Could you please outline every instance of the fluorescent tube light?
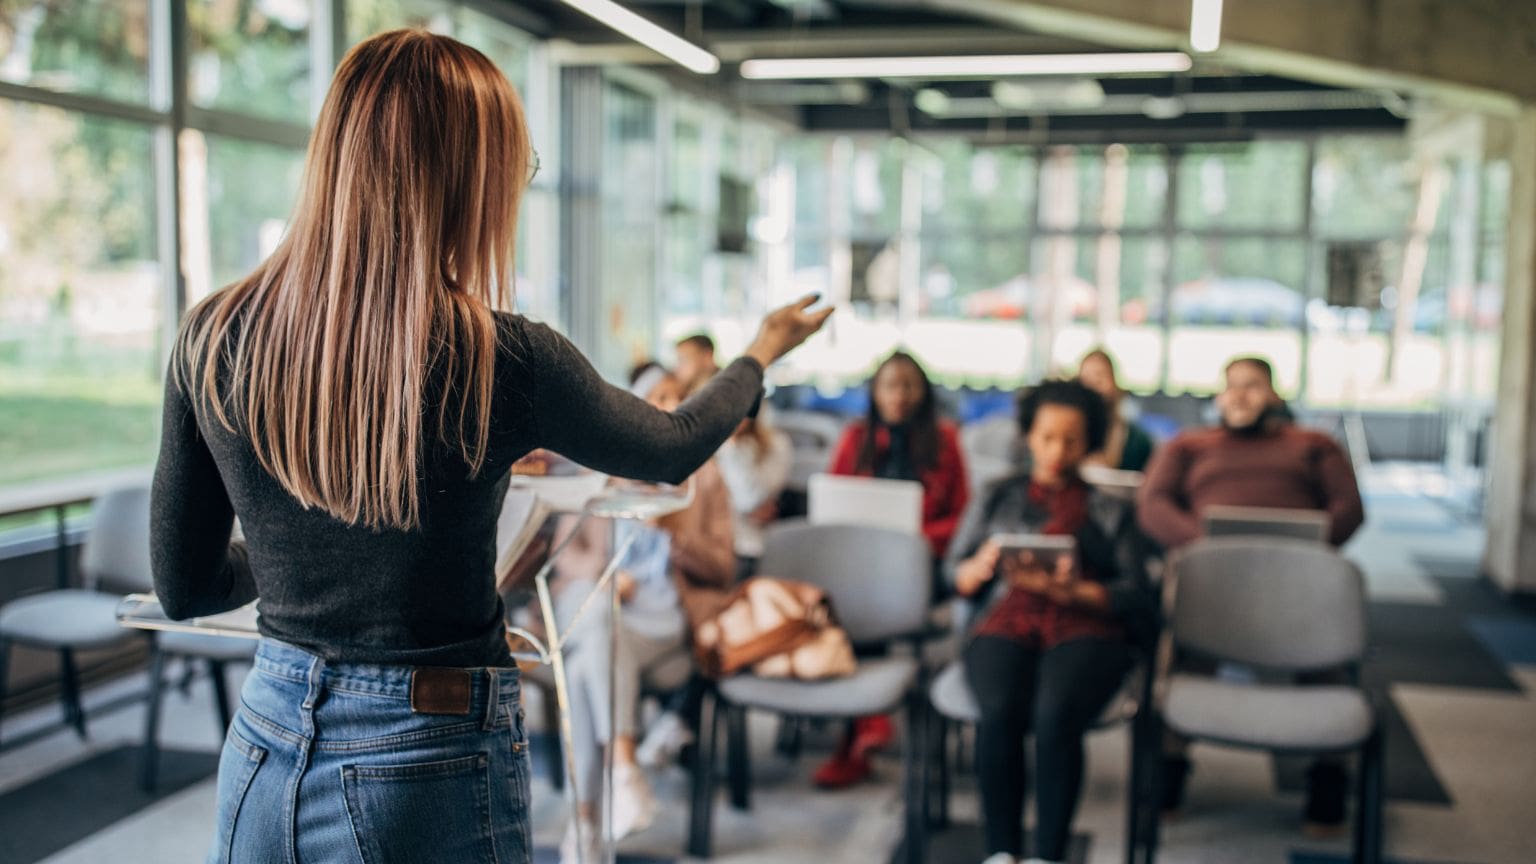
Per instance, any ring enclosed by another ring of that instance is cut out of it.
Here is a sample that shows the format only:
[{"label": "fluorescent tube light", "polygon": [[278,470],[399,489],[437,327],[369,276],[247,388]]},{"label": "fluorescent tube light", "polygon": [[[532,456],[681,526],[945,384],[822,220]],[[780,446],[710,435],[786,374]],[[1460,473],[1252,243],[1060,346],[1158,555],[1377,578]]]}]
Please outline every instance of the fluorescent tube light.
[{"label": "fluorescent tube light", "polygon": [[741,64],[741,76],[750,79],[873,78],[967,78],[1058,75],[1097,75],[1175,73],[1189,70],[1192,64],[1188,55],[1178,52],[1144,52],[1137,53],[1060,54],[1048,55],[975,55],[908,57],[769,59],[748,60]]},{"label": "fluorescent tube light", "polygon": [[1190,43],[1194,51],[1203,53],[1216,51],[1220,46],[1223,5],[1223,0],[1192,0],[1190,31]]},{"label": "fluorescent tube light", "polygon": [[701,74],[714,74],[720,69],[719,59],[711,53],[610,0],[561,0],[566,4],[694,72]]}]

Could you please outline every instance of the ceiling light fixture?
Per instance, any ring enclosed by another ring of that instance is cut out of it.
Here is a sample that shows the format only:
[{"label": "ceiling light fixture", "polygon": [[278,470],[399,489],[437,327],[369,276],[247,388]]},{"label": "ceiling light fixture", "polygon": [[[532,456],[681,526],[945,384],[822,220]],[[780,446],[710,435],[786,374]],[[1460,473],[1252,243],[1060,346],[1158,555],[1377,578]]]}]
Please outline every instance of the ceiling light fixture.
[{"label": "ceiling light fixture", "polygon": [[1190,24],[1190,41],[1192,49],[1197,52],[1206,53],[1216,51],[1220,46],[1223,8],[1223,0],[1192,0]]},{"label": "ceiling light fixture", "polygon": [[742,62],[741,76],[750,79],[876,78],[975,78],[1064,75],[1116,75],[1188,72],[1192,65],[1189,55],[1179,52],[1128,52],[1122,53],[1027,55],[980,55],[856,58],[759,59]]},{"label": "ceiling light fixture", "polygon": [[561,0],[568,6],[581,12],[692,71],[701,74],[713,74],[719,71],[720,61],[715,55],[610,0]]}]

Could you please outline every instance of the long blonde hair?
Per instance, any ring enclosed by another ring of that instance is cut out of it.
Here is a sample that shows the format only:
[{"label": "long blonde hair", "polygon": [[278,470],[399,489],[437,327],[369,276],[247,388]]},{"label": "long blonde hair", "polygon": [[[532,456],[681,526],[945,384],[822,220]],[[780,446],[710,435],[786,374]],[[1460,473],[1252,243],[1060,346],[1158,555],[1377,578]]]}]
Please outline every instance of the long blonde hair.
[{"label": "long blonde hair", "polygon": [[[172,366],[183,389],[232,433],[241,425],[261,465],[305,507],[315,507],[349,524],[408,530],[421,525],[419,486],[425,451],[435,440],[460,451],[471,473],[481,470],[487,453],[497,335],[492,309],[508,304],[517,211],[533,158],[520,100],[505,77],[485,55],[455,40],[417,30],[398,30],[371,37],[348,52],[337,71],[310,139],[302,191],[287,233],[273,254],[250,275],[198,304],[184,323]],[[438,393],[435,433],[428,425],[428,399]]]}]

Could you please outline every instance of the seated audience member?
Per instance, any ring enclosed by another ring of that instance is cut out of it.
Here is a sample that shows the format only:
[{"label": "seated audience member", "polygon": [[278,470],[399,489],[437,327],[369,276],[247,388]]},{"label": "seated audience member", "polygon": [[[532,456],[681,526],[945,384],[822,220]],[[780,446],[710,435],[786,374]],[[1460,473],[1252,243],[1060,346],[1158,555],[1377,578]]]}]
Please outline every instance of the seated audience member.
[{"label": "seated audience member", "polygon": [[[1331,517],[1331,544],[1344,545],[1364,521],[1364,510],[1352,465],[1342,448],[1328,434],[1299,427],[1275,390],[1271,365],[1263,359],[1248,357],[1233,360],[1225,369],[1226,387],[1215,399],[1222,419],[1220,427],[1187,431],[1165,445],[1152,459],[1138,499],[1138,517],[1144,533],[1171,551],[1202,536],[1204,509],[1218,505],[1250,506],[1325,510]],[[1348,779],[1341,761],[1321,758],[1310,770],[1305,816],[1309,833],[1330,833],[1344,822]],[[1165,747],[1162,804],[1166,812],[1179,809],[1190,766],[1182,742],[1170,737]],[[1179,665],[1191,671],[1214,673],[1214,667],[1183,657]],[[1337,672],[1330,671],[1301,678],[1317,684],[1337,680]]]},{"label": "seated audience member", "polygon": [[1152,437],[1139,425],[1126,419],[1122,414],[1125,392],[1118,383],[1114,361],[1104,349],[1095,349],[1084,356],[1080,364],[1078,378],[1083,384],[1101,395],[1106,402],[1109,410],[1110,426],[1104,447],[1087,458],[1086,463],[1127,471],[1143,471],[1151,456],[1154,446]]},{"label": "seated audience member", "polygon": [[690,394],[699,388],[719,371],[716,363],[714,342],[708,335],[698,334],[683,339],[676,344],[676,363],[675,372],[683,388],[684,394]]},{"label": "seated audience member", "polygon": [[[694,497],[690,507],[645,526],[620,523],[617,532],[641,531],[617,575],[619,596],[624,607],[614,676],[613,711],[617,728],[610,729],[608,620],[605,603],[596,603],[575,626],[567,659],[574,760],[585,857],[578,847],[575,823],[568,830],[560,851],[563,864],[595,860],[599,837],[598,800],[601,790],[602,746],[611,746],[614,760],[613,827],[615,838],[642,830],[656,817],[657,804],[638,764],[636,734],[641,677],[648,668],[686,644],[693,625],[718,612],[735,575],[729,494],[713,459],[693,475]],[[591,590],[607,558],[609,525],[589,519],[557,565],[556,616],[565,624]],[[633,374],[632,391],[663,411],[677,409],[683,390],[677,378],[657,364],[644,364]]]},{"label": "seated audience member", "polygon": [[[1102,449],[1110,423],[1104,399],[1076,381],[1048,381],[1027,392],[1020,401],[1019,418],[1029,465],[1023,472],[992,484],[971,504],[956,535],[946,568],[957,592],[982,604],[962,660],[982,713],[977,732],[976,762],[989,864],[1011,864],[1021,855],[1027,782],[1025,735],[1035,734],[1036,861],[1064,862],[1084,771],[1083,738],[1118,689],[1131,666],[1133,642],[1149,643],[1154,632],[1155,600],[1146,575],[1146,548],[1129,501],[1101,494],[1082,480],[1077,471],[1089,453]],[[1077,558],[1052,571],[1014,559],[994,541],[999,534],[1065,535],[1076,539]]]},{"label": "seated audience member", "polygon": [[763,528],[777,518],[778,498],[788,482],[793,461],[793,448],[788,435],[773,428],[762,416],[745,419],[717,454],[716,459],[730,494],[734,517],[735,552],[738,560],[738,578],[749,576],[763,550]]},{"label": "seated audience member", "polygon": [[[834,452],[829,473],[921,482],[924,491],[922,528],[936,561],[942,560],[969,498],[969,487],[957,429],[953,424],[938,417],[933,387],[922,368],[911,355],[898,351],[880,365],[871,381],[868,416],[847,428]],[[845,787],[861,780],[869,774],[868,754],[891,743],[895,733],[889,716],[860,718],[832,758],[815,772],[816,784],[829,788]],[[942,594],[942,578],[936,565],[934,595]]]}]

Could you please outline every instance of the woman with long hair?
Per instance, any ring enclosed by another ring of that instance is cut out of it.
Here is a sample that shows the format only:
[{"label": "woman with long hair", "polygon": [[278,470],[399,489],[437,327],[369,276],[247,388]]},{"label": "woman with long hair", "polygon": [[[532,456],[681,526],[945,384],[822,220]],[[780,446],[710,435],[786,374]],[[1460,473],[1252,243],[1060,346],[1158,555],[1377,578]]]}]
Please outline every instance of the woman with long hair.
[{"label": "woman with long hair", "polygon": [[[829,473],[921,482],[923,489],[922,529],[936,562],[943,558],[969,499],[969,483],[956,425],[939,417],[934,390],[923,368],[911,354],[898,351],[881,363],[869,383],[869,407],[865,418],[848,426],[835,451]],[[845,787],[861,780],[870,773],[869,753],[889,745],[895,734],[890,717],[876,716],[858,719],[833,756],[816,771],[815,783],[826,788]],[[935,564],[935,600],[942,592],[942,578]]]},{"label": "woman with long hair", "polygon": [[[1024,738],[1031,731],[1035,738],[1036,863],[1064,862],[1084,771],[1083,737],[1130,670],[1133,643],[1147,644],[1155,628],[1155,604],[1146,571],[1147,546],[1136,525],[1132,503],[1094,490],[1078,473],[1089,453],[1102,449],[1110,424],[1102,396],[1077,381],[1048,381],[1028,391],[1020,401],[1019,424],[1029,455],[1027,470],[993,484],[971,504],[956,535],[946,568],[958,593],[981,606],[963,650],[964,671],[980,707],[975,760],[990,864],[1013,864],[1023,853],[1023,810],[1028,784]],[[1011,533],[1072,537],[1076,555],[1052,569],[1033,562],[1023,550],[1004,550],[996,538]]]},{"label": "woman with long hair", "polygon": [[[818,329],[828,313],[809,314],[810,299],[770,314],[748,352],[674,413],[663,412],[604,382],[571,343],[551,330],[506,312],[517,211],[534,159],[518,96],[490,60],[467,45],[422,31],[401,29],[359,43],[341,62],[312,133],[301,196],[281,245],[252,274],[199,303],[184,320],[167,377],[162,444],[154,481],[151,523],[156,590],[168,615],[177,619],[212,614],[257,600],[263,638],[220,760],[213,861],[530,860],[528,759],[517,673],[504,638],[504,611],[493,586],[495,524],[512,463],[535,448],[546,447],[603,472],[678,483],[701,465],[759,400],[763,369]],[[230,543],[237,515],[247,539]]]},{"label": "woman with long hair", "polygon": [[1149,433],[1122,413],[1126,394],[1118,382],[1115,362],[1105,349],[1095,348],[1080,360],[1078,380],[1105,400],[1108,410],[1109,426],[1104,445],[1101,449],[1089,455],[1087,464],[1128,471],[1143,471],[1151,458],[1155,445]]}]

